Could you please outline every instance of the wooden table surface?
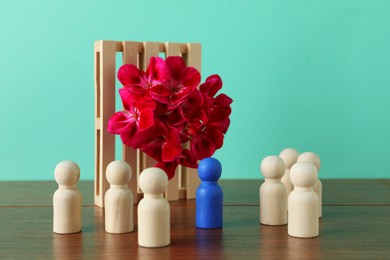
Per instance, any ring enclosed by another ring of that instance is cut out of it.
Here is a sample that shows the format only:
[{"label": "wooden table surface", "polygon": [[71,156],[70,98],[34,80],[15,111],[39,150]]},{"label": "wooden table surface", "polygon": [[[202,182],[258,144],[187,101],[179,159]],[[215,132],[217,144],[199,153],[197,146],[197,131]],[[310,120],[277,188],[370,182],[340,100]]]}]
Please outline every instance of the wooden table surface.
[{"label": "wooden table surface", "polygon": [[320,237],[309,239],[292,238],[287,235],[287,226],[272,227],[259,224],[259,201],[258,192],[261,180],[225,180],[220,182],[224,192],[224,229],[203,230],[194,228],[195,200],[170,202],[171,212],[171,245],[163,248],[151,249],[139,247],[137,243],[137,227],[133,233],[117,235],[104,233],[104,210],[93,205],[93,181],[81,181],[78,186],[83,195],[83,225],[81,233],[66,235],[52,234],[52,196],[57,187],[55,182],[0,182],[0,259],[215,259],[390,259],[390,179],[380,180],[323,180],[323,216],[320,222]]}]

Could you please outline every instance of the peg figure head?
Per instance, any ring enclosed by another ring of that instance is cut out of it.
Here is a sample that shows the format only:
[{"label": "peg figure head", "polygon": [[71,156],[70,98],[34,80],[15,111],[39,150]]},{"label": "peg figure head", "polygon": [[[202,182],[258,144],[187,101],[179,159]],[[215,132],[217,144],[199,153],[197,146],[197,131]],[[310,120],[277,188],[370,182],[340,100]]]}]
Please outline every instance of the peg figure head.
[{"label": "peg figure head", "polygon": [[78,165],[75,162],[71,161],[62,161],[56,165],[55,170],[55,178],[56,182],[60,185],[76,185],[80,177],[80,169]]},{"label": "peg figure head", "polygon": [[260,167],[262,174],[265,178],[274,179],[279,179],[283,176],[286,169],[284,161],[278,156],[266,156],[262,161]]},{"label": "peg figure head", "polygon": [[113,185],[126,185],[130,181],[132,174],[132,170],[128,163],[122,160],[117,160],[112,162],[107,166],[106,171],[106,177],[108,182]]},{"label": "peg figure head", "polygon": [[296,163],[299,155],[299,153],[296,149],[290,148],[286,148],[280,152],[279,157],[281,157],[285,163],[286,168],[289,169],[291,168],[294,163]]},{"label": "peg figure head", "polygon": [[203,181],[218,181],[221,175],[222,171],[222,166],[220,162],[216,159],[211,157],[207,158],[205,158],[201,160],[198,166],[198,172],[199,178]]},{"label": "peg figure head", "polygon": [[301,154],[298,157],[297,161],[300,162],[309,162],[313,164],[314,164],[317,169],[318,172],[320,169],[321,162],[319,156],[316,154],[312,152],[305,152]]},{"label": "peg figure head", "polygon": [[294,186],[301,187],[313,187],[317,181],[318,173],[316,168],[312,163],[308,162],[298,162],[292,166],[290,170],[290,178],[291,182]]},{"label": "peg figure head", "polygon": [[151,167],[142,171],[139,177],[139,186],[142,191],[146,194],[159,194],[163,193],[166,189],[168,184],[168,179],[167,175],[164,170],[161,169],[156,167]]}]

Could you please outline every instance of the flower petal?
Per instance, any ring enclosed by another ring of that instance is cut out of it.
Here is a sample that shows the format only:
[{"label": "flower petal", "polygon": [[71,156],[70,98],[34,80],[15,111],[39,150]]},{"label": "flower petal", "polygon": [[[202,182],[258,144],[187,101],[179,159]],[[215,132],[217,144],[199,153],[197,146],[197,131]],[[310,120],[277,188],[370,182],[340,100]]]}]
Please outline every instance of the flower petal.
[{"label": "flower petal", "polygon": [[162,161],[162,147],[157,143],[155,142],[147,146],[142,148],[141,150],[149,156],[156,161]]},{"label": "flower petal", "polygon": [[178,162],[174,161],[172,162],[158,162],[155,166],[165,171],[167,175],[169,180],[173,178],[175,174],[175,171],[178,165]]},{"label": "flower petal", "polygon": [[164,60],[160,57],[151,57],[150,60],[146,73],[147,77],[153,80],[158,80],[156,81],[162,82],[166,81],[170,79],[170,72],[169,68]]},{"label": "flower petal", "polygon": [[134,136],[137,131],[137,129],[134,124],[133,126],[129,132],[126,132],[120,133],[120,137],[122,141],[122,143],[126,145],[127,146],[134,148],[133,146]]},{"label": "flower petal", "polygon": [[197,87],[199,85],[201,78],[201,76],[198,70],[193,67],[186,67],[183,71],[181,75],[180,80],[184,86],[185,86],[192,89]]},{"label": "flower petal", "polygon": [[204,83],[201,84],[199,88],[201,92],[207,94],[207,96],[212,97],[222,88],[222,80],[219,75],[215,74],[210,76],[209,76]]},{"label": "flower petal", "polygon": [[171,126],[173,126],[180,131],[185,123],[185,119],[183,115],[182,109],[179,107],[176,108],[172,110],[167,113],[166,114],[165,118],[162,119]]},{"label": "flower petal", "polygon": [[207,157],[211,157],[214,153],[216,149],[215,145],[214,144],[210,139],[203,135],[199,135],[194,137],[191,141],[190,145],[193,152],[196,158],[199,160],[203,159]]},{"label": "flower petal", "polygon": [[179,91],[171,96],[171,103],[173,106],[177,106],[184,102],[192,90],[191,88],[183,87],[179,90]]},{"label": "flower petal", "polygon": [[168,131],[168,133],[165,138],[165,143],[163,144],[162,151],[162,157],[163,161],[172,161],[176,159],[180,154],[182,150],[181,142],[180,141],[180,136],[176,128],[170,127]]},{"label": "flower petal", "polygon": [[203,97],[199,90],[196,88],[194,88],[189,95],[186,101],[183,105],[188,109],[192,109],[200,107],[203,103]]},{"label": "flower petal", "polygon": [[170,56],[166,58],[165,61],[171,73],[171,76],[173,80],[178,81],[180,80],[181,76],[182,73],[186,66],[186,65],[182,57],[178,56]]},{"label": "flower petal", "polygon": [[231,105],[231,104],[233,101],[234,100],[225,94],[218,94],[220,95],[216,96],[213,102],[213,104],[227,106]]},{"label": "flower petal", "polygon": [[197,160],[192,151],[188,149],[183,149],[181,154],[179,158],[179,164],[181,164],[181,165],[193,168],[197,168],[198,167]]},{"label": "flower petal", "polygon": [[208,132],[208,138],[212,140],[215,146],[215,149],[218,149],[222,147],[224,138],[224,135],[220,129],[219,129],[216,128],[211,131]]},{"label": "flower petal", "polygon": [[196,128],[198,128],[204,125],[208,122],[208,118],[204,110],[200,109],[196,109],[198,110],[194,110],[187,114],[186,114],[185,118],[190,125]]},{"label": "flower petal", "polygon": [[224,121],[230,116],[231,112],[231,107],[229,106],[217,106],[213,107],[213,110],[210,116],[210,121],[216,122],[220,122]]},{"label": "flower petal", "polygon": [[157,101],[158,101],[165,104],[170,104],[170,97],[172,93],[168,88],[160,84],[152,87],[149,92],[150,96]]},{"label": "flower petal", "polygon": [[228,117],[226,120],[221,123],[221,130],[225,135],[230,125],[230,120]]},{"label": "flower petal", "polygon": [[119,111],[121,112],[117,112],[109,119],[108,123],[108,127],[107,130],[109,133],[118,134],[126,132],[131,132],[132,128],[136,126],[135,121],[135,117],[134,119],[131,115],[124,111]]},{"label": "flower petal", "polygon": [[135,65],[131,64],[123,64],[119,69],[117,75],[118,79],[122,84],[124,86],[130,84],[139,84],[140,82],[140,76],[141,74],[139,70]]},{"label": "flower petal", "polygon": [[164,141],[163,137],[166,133],[162,127],[161,128],[161,124],[164,127],[161,122],[157,121],[154,121],[155,124],[151,127],[141,130],[137,131],[137,132],[134,137],[134,146],[138,148],[144,149],[146,147],[155,145],[155,143],[161,147],[162,147],[163,141]]},{"label": "flower petal", "polygon": [[121,98],[124,109],[128,111],[132,111],[132,108],[134,100],[134,96],[130,89],[126,88],[123,88],[119,89],[119,94]]},{"label": "flower petal", "polygon": [[150,127],[154,124],[154,115],[153,110],[149,108],[144,108],[146,109],[141,110],[139,116],[139,127],[141,130],[146,129]]}]

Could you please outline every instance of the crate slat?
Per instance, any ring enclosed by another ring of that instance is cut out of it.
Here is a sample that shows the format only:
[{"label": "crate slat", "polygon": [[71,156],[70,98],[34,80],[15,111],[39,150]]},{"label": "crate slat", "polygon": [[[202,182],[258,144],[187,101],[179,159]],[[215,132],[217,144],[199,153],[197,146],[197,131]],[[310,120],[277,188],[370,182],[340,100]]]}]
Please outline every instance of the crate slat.
[{"label": "crate slat", "polygon": [[[140,167],[137,167],[138,161],[138,154],[139,152],[135,149],[133,149],[122,144],[122,159],[126,161],[131,166],[132,170],[132,177],[128,185],[131,190],[133,194],[134,204],[136,204],[139,202],[139,198],[138,193],[140,193],[138,187],[138,177],[140,173]],[[123,41],[123,53],[122,58],[123,64],[133,64],[139,66],[138,58],[139,54],[139,43],[137,42]]]},{"label": "crate slat", "polygon": [[[167,189],[165,193],[165,197],[170,201],[178,200],[179,198],[179,180],[180,176],[182,173],[182,167],[178,166],[175,173],[175,176],[169,181]],[[177,43],[167,43],[166,42],[165,47],[166,52],[165,53],[166,57],[171,56],[180,56],[181,54],[180,50],[181,48],[181,44]]]},{"label": "crate slat", "polygon": [[[200,183],[200,180],[197,173],[197,169],[189,168],[186,167],[185,171],[186,179],[185,177],[186,184],[185,182],[186,190],[186,198],[188,199],[192,199],[196,197],[196,190]],[[186,56],[187,60],[187,64],[188,66],[192,66],[195,68],[199,71],[201,71],[201,45],[197,43],[188,43],[187,46],[187,52]]]},{"label": "crate slat", "polygon": [[95,44],[95,93],[99,93],[96,98],[97,106],[96,104],[95,121],[100,125],[96,128],[95,135],[95,147],[96,145],[95,154],[95,204],[101,207],[104,207],[104,195],[109,186],[104,173],[107,165],[115,159],[115,137],[107,132],[106,127],[109,119],[115,112],[115,65],[116,41],[100,41]]}]

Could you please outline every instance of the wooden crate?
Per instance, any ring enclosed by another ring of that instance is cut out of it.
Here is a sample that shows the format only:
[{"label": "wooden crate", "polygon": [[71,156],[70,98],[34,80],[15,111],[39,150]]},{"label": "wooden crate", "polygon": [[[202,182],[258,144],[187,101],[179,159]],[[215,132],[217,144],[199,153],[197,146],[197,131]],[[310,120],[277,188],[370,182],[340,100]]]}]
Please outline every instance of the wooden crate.
[{"label": "wooden crate", "polygon": [[[166,43],[152,42],[112,41],[96,41],[94,46],[95,58],[95,178],[94,201],[97,206],[104,207],[104,195],[109,187],[109,185],[105,177],[105,170],[108,164],[115,160],[115,135],[107,133],[107,126],[109,118],[115,113],[115,102],[122,102],[119,100],[115,100],[116,94],[116,53],[122,53],[122,64],[134,64],[139,68],[145,70],[148,65],[150,57],[155,56],[159,56],[162,52],[166,56],[175,56],[179,55],[183,57],[187,65],[192,66],[201,71],[201,45],[197,43]],[[196,189],[200,182],[197,174],[197,170],[187,167],[179,166],[176,171],[175,177],[169,181],[168,187],[165,196],[168,200],[189,199],[195,198]],[[132,168],[133,175],[128,187],[133,191],[135,204],[142,198],[142,193],[138,186],[138,179],[140,172],[147,167],[152,167],[155,163],[151,158],[140,151],[122,145],[122,159],[129,163]]]}]

